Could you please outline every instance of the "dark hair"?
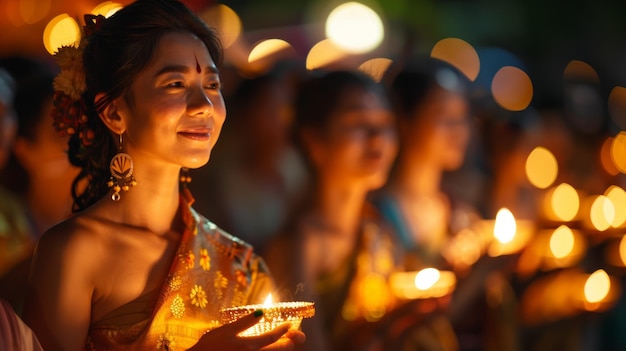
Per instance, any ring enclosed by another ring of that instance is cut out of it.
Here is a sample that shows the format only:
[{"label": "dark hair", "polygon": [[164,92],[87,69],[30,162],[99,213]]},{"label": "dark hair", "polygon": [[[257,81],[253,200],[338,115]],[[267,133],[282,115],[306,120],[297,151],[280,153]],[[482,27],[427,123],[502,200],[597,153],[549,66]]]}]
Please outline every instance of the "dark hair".
[{"label": "dark hair", "polygon": [[[75,180],[72,192],[74,200],[73,211],[79,211],[91,205],[108,192],[109,163],[116,151],[115,142],[110,132],[98,116],[114,99],[122,97],[132,102],[129,93],[132,83],[153,59],[154,51],[163,35],[174,32],[186,32],[197,36],[206,46],[213,60],[219,65],[222,59],[222,48],[215,31],[209,28],[203,21],[181,2],[176,0],[137,0],[103,21],[90,37],[84,51],[83,58],[87,89],[82,98],[88,119],[87,126],[95,133],[90,145],[84,145],[77,134],[71,136],[69,143],[69,157],[72,164],[81,167],[81,171]],[[85,178],[89,181],[83,193],[78,194],[78,183]],[[97,93],[105,93],[105,97],[94,103]]]},{"label": "dark hair", "polygon": [[302,130],[311,130],[323,134],[334,116],[340,109],[347,93],[356,89],[366,92],[373,92],[382,98],[384,104],[388,101],[385,89],[370,76],[359,71],[338,70],[329,72],[313,72],[313,76],[303,83],[298,92],[295,105],[295,118],[292,133],[294,143],[302,154],[308,167],[312,167],[311,161],[301,139]]},{"label": "dark hair", "polygon": [[404,118],[412,118],[414,112],[426,99],[429,93],[434,89],[438,88],[458,93],[463,95],[466,94],[468,83],[463,75],[454,67],[440,60],[428,58],[429,59],[416,59],[400,70],[391,83],[390,94],[394,109],[397,114],[399,119]]},{"label": "dark hair", "polygon": [[332,116],[341,106],[345,94],[353,89],[360,89],[364,91],[372,91],[383,97],[386,103],[386,94],[383,87],[367,74],[357,71],[340,70],[324,73],[316,72],[316,74],[303,84],[298,93],[295,106],[295,128],[296,132],[301,129],[306,128],[322,131],[326,128]]}]

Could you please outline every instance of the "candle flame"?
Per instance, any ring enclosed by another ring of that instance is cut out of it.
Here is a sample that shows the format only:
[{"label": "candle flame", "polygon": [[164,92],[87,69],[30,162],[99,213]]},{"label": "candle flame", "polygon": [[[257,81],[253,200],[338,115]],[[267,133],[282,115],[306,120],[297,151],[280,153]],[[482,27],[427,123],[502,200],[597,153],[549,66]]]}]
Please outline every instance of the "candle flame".
[{"label": "candle flame", "polygon": [[269,293],[264,301],[263,306],[264,307],[268,308],[269,306],[270,308],[273,302],[272,299],[272,295],[273,294]]},{"label": "candle flame", "polygon": [[504,244],[508,243],[512,241],[516,233],[516,224],[515,219],[511,211],[506,208],[501,208],[498,212],[496,216],[494,228],[494,235],[496,239],[500,242]]},{"label": "candle flame", "polygon": [[415,286],[420,290],[426,290],[432,287],[440,278],[440,273],[438,269],[432,268],[425,268],[417,273],[415,277]]},{"label": "candle flame", "polygon": [[584,292],[585,298],[588,302],[592,303],[596,303],[602,301],[608,294],[610,290],[611,286],[610,279],[607,273],[604,270],[600,269],[590,275],[587,280],[584,287]]}]

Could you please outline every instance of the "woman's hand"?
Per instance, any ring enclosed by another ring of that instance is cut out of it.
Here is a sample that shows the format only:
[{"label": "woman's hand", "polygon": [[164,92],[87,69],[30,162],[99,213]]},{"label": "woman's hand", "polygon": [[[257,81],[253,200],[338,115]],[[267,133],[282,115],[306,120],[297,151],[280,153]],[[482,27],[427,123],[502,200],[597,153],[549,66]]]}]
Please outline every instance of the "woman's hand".
[{"label": "woman's hand", "polygon": [[286,323],[264,334],[248,337],[238,336],[238,334],[259,322],[263,314],[260,309],[231,323],[215,329],[205,334],[189,351],[223,350],[234,351],[240,350],[247,351],[258,350],[269,351],[292,350],[296,344],[302,344],[305,340],[305,335],[301,331],[290,329],[290,324]]}]

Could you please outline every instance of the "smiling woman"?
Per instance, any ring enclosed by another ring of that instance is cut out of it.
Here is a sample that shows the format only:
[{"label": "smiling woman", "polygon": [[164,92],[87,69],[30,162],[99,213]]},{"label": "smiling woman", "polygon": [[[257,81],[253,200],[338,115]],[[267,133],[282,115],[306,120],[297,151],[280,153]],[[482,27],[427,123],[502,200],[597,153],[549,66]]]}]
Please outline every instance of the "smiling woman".
[{"label": "smiling woman", "polygon": [[[221,57],[221,48],[215,33],[177,0],[138,0],[109,17],[86,16],[85,36],[79,47],[61,50],[56,57],[61,70],[55,81],[55,127],[69,136],[69,159],[82,170],[75,181],[73,191],[75,216],[51,228],[40,240],[34,260],[24,318],[38,336],[44,349],[55,350],[184,350],[205,350],[211,348],[228,350],[289,349],[304,340],[305,335],[284,325],[255,338],[240,338],[238,333],[259,322],[262,312],[258,311],[221,327],[220,308],[259,303],[274,288],[269,273],[250,245],[224,232],[192,209],[193,199],[184,185],[179,189],[180,169],[200,167],[208,161],[226,115],[217,68]],[[83,181],[88,182],[85,189],[78,185]]]}]

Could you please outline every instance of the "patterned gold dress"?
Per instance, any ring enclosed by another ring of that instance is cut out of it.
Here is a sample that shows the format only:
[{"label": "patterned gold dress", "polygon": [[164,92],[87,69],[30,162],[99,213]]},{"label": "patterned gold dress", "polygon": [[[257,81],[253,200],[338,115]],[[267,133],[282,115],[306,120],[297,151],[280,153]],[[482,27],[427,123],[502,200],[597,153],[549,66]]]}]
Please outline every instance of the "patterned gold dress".
[{"label": "patterned gold dress", "polygon": [[221,324],[219,312],[221,308],[250,304],[262,303],[268,293],[272,291],[273,284],[262,259],[255,255],[250,245],[224,232],[211,222],[194,211],[190,205],[191,201],[181,200],[186,228],[177,251],[176,259],[172,262],[168,276],[161,289],[150,292],[110,313],[111,318],[105,317],[91,325],[85,349],[89,351],[118,350],[185,350],[196,344],[203,334]]}]

